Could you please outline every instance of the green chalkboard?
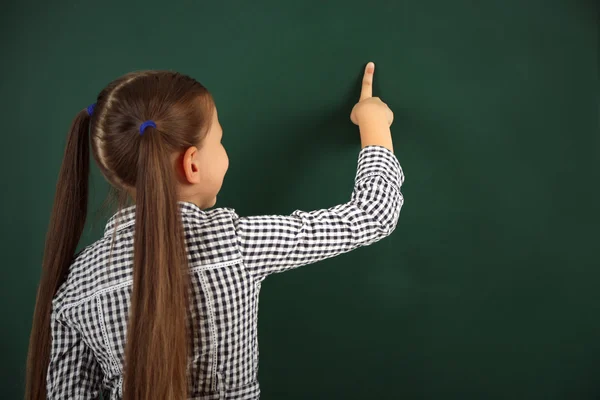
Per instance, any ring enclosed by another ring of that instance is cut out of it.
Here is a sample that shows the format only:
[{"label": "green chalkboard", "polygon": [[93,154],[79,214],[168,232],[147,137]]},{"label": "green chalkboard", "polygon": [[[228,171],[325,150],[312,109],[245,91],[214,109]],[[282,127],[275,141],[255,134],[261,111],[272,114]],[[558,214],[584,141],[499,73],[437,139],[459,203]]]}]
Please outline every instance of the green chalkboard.
[{"label": "green chalkboard", "polygon": [[[100,89],[115,77],[136,69],[170,69],[189,74],[207,86],[215,97],[231,165],[217,205],[235,208],[240,215],[281,214],[333,206],[350,198],[360,144],[357,127],[348,119],[358,97],[360,78],[367,61],[377,62],[374,95],[382,97],[396,114],[392,130],[396,153],[406,174],[405,203],[396,232],[379,243],[320,263],[270,277],[262,286],[259,326],[260,358],[259,378],[264,399],[600,399],[600,262],[597,253],[598,233],[599,167],[598,2],[569,0],[473,0],[189,1],[101,2],[25,0],[0,5],[2,174],[2,225],[0,398],[22,398],[26,350],[44,241],[67,129],[76,112],[93,102]],[[81,246],[99,238],[107,213],[92,213]],[[92,184],[92,210],[99,210],[108,187],[95,169]]]}]

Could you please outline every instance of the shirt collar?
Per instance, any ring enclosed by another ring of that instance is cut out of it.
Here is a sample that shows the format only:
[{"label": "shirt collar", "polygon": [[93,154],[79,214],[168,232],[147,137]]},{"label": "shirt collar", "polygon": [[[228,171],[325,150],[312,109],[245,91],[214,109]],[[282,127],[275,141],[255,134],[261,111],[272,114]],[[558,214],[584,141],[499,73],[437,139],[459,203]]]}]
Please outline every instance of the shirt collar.
[{"label": "shirt collar", "polygon": [[[116,230],[119,231],[134,224],[135,222],[135,212],[136,206],[132,205],[123,209],[119,212],[115,213],[108,221],[105,228],[104,233],[105,236],[110,235],[114,230],[115,226],[117,226]],[[180,212],[184,214],[190,214],[203,216],[207,213],[195,204],[183,201],[178,201]]]}]

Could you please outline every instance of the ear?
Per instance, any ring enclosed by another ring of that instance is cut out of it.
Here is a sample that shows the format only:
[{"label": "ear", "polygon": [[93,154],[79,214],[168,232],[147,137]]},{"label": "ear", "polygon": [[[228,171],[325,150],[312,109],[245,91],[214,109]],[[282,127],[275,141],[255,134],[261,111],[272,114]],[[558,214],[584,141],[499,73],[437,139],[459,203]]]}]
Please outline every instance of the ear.
[{"label": "ear", "polygon": [[200,180],[199,166],[197,158],[198,158],[198,149],[194,146],[192,146],[187,149],[183,155],[182,164],[184,176],[188,183],[198,183]]}]

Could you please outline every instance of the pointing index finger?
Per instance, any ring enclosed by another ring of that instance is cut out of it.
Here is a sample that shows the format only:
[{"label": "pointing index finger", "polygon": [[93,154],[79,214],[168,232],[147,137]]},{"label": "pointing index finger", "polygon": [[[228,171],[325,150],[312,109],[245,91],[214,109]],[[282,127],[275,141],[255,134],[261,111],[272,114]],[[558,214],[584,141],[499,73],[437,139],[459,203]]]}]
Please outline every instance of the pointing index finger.
[{"label": "pointing index finger", "polygon": [[372,97],[372,89],[374,72],[375,66],[373,62],[369,62],[365,68],[365,72],[363,77],[361,94],[360,99],[361,100]]}]

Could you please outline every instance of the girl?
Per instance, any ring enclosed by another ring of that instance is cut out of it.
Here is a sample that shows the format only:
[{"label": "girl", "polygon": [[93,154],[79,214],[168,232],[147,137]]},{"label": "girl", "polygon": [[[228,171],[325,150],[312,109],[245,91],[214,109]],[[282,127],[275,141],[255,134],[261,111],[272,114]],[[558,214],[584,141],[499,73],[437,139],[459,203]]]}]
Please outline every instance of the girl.
[{"label": "girl", "polygon": [[[174,72],[150,71],[132,73],[115,80],[100,93],[95,104],[79,112],[72,123],[57,184],[56,195],[46,241],[41,281],[38,291],[28,357],[26,399],[96,399],[101,391],[109,399],[259,399],[257,328],[258,295],[261,283],[268,275],[329,258],[382,239],[395,229],[403,199],[400,188],[405,178],[393,151],[390,129],[394,114],[378,97],[372,97],[373,63],[367,64],[360,100],[351,111],[351,120],[359,126],[362,144],[351,201],[331,208],[308,212],[296,211],[288,216],[239,217],[230,207],[205,210],[214,206],[228,166],[228,157],[221,141],[223,133],[213,99],[207,89],[191,78]],[[85,223],[88,199],[89,145],[100,170],[123,199],[132,198],[135,204],[121,210],[109,220],[103,237],[73,257]]]}]

